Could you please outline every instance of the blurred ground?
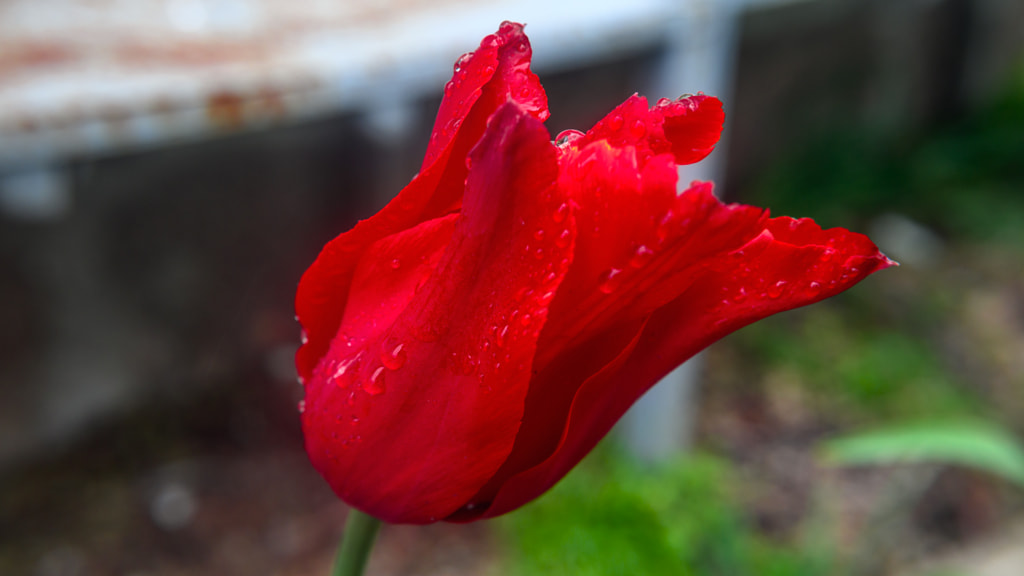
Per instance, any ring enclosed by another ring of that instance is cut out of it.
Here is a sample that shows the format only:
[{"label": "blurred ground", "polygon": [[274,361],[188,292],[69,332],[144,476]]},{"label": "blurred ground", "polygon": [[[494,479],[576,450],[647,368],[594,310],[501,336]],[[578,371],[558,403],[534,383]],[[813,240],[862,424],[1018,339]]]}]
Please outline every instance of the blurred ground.
[{"label": "blurred ground", "polygon": [[[46,576],[76,576],[114,574],[142,576],[259,574],[326,575],[344,522],[345,508],[307,462],[293,412],[279,409],[293,404],[282,396],[277,406],[250,400],[241,405],[228,398],[206,398],[196,403],[142,414],[110,425],[46,463],[24,469],[6,480],[0,501],[0,573]],[[476,527],[439,525],[425,528],[385,527],[372,563],[372,574],[494,574],[496,558],[490,532]]]},{"label": "blurred ground", "polygon": [[953,552],[930,562],[917,573],[924,574],[948,573],[953,574],[968,574],[974,576],[1012,576],[1019,573],[1024,564],[1024,524],[1018,524],[1000,534],[991,536],[969,548]]}]

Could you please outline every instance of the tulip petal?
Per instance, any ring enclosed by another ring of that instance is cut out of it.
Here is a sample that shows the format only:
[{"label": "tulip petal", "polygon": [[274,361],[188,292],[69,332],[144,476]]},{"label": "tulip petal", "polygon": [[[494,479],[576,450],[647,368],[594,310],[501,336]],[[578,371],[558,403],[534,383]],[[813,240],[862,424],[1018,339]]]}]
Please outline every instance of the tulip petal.
[{"label": "tulip petal", "polygon": [[[640,343],[645,322],[617,333],[600,338],[619,345],[618,350],[602,359],[610,359],[606,364],[592,373],[582,385],[589,392],[571,400],[572,412],[561,416],[561,431],[555,435],[555,451],[545,459],[510,476],[503,476],[500,482],[494,482],[495,490],[487,495],[488,505],[481,508],[474,517],[456,518],[456,521],[467,521],[498,516],[514,510],[538,497],[553,486],[563,477],[592,449],[592,444],[580,453],[580,449],[590,437],[578,438],[580,429],[588,424],[597,429],[589,420],[582,426],[577,421],[586,417],[594,418],[599,415],[591,413],[584,415],[584,411],[601,401],[616,397],[602,397],[591,390],[602,392],[619,381],[624,367]],[[567,376],[572,377],[579,374],[571,365],[559,366],[567,370]],[[552,370],[547,379],[552,381],[561,370]],[[601,347],[586,346],[587,351],[595,351]],[[614,404],[609,412],[616,413]],[[593,441],[598,441],[607,431]],[[575,415],[575,420],[567,418]],[[627,388],[636,388],[635,384]],[[620,411],[616,419],[622,415]]]},{"label": "tulip petal", "polygon": [[551,487],[585,456],[644,392],[678,365],[723,336],[766,316],[816,302],[844,291],[873,272],[894,265],[865,236],[842,229],[821,230],[813,221],[778,218],[769,221],[764,231],[740,249],[710,263],[703,274],[675,299],[655,311],[637,336],[607,367],[589,377],[576,393],[557,450],[542,463],[515,476],[503,484],[484,517],[500,515],[532,500]]},{"label": "tulip petal", "polygon": [[539,464],[554,452],[560,442],[571,405],[579,387],[587,376],[613,369],[618,360],[608,360],[621,357],[621,362],[628,358],[626,351],[632,349],[645,322],[641,320],[618,325],[612,330],[608,330],[580,346],[566,351],[545,368],[535,372],[526,403],[523,420],[513,450],[503,465],[470,501],[473,508],[460,510],[445,520],[456,522],[465,522],[478,519],[482,515],[493,516],[487,504],[495,500],[499,490],[513,477]]},{"label": "tulip petal", "polygon": [[427,171],[420,174],[387,206],[371,218],[361,221],[352,229],[340,235],[326,244],[314,262],[301,278],[296,295],[296,318],[303,327],[303,343],[296,355],[296,367],[301,382],[308,381],[329,347],[337,332],[347,305],[350,287],[357,263],[369,247],[376,241],[441,215],[428,213],[426,206],[436,191],[444,166],[437,163]]},{"label": "tulip petal", "polygon": [[[552,218],[567,200],[557,186],[557,156],[544,126],[513,102],[497,110],[478,147],[473,151],[462,212],[455,217],[454,230],[442,253],[427,247],[413,259],[414,269],[400,280],[386,281],[391,256],[408,251],[413,240],[436,247],[448,220],[426,224],[375,243],[360,263],[340,331],[309,385],[303,422],[310,459],[340,497],[382,520],[425,524],[445,517],[466,504],[502,464],[510,452],[520,424],[538,337],[546,321],[549,303],[571,264],[574,233],[572,218]],[[348,364],[342,385],[330,379],[341,364],[364,355],[351,379]],[[344,443],[349,436],[334,437],[344,425],[361,439]],[[421,276],[417,262],[433,270],[424,280]],[[568,242],[560,242],[562,230],[569,230]]]},{"label": "tulip petal", "polygon": [[661,119],[662,130],[669,143],[677,164],[684,165],[698,162],[712,152],[720,137],[724,124],[725,116],[722,104],[717,98],[700,94],[673,101],[662,99],[652,110],[652,114]]},{"label": "tulip petal", "polygon": [[458,71],[446,90],[421,172],[381,211],[328,243],[301,279],[296,298],[297,317],[304,329],[305,342],[296,355],[296,365],[301,380],[309,380],[317,364],[327,351],[344,314],[355,267],[361,256],[371,244],[387,236],[457,210],[462,198],[467,171],[465,159],[484,132],[489,117],[507,101],[517,102],[529,114],[542,120],[548,116],[546,96],[537,78],[528,68],[532,52],[521,25],[505,22],[496,34],[485,38],[476,52],[462,56]]},{"label": "tulip petal", "polygon": [[[534,365],[536,371],[514,449],[505,464],[474,500],[490,501],[499,487],[509,478],[538,464],[556,450],[577,391],[587,378],[599,372],[627,346],[653,311],[673,300],[717,261],[723,261],[763,231],[768,219],[761,209],[739,205],[724,205],[711,194],[710,185],[700,184],[680,195],[675,194],[676,169],[671,155],[654,157],[638,174],[632,147],[616,151],[601,143],[586,148],[575,166],[586,165],[583,171],[561,168],[569,183],[559,181],[581,205],[575,212],[577,229],[576,257],[552,304],[549,322],[541,336]],[[617,270],[613,286],[609,286],[608,270]]]},{"label": "tulip petal", "polygon": [[519,435],[509,459],[474,499],[487,503],[506,479],[540,463],[556,449],[575,395],[585,379],[603,368],[609,359],[617,356],[652,312],[675,298],[702,274],[708,265],[743,246],[763,230],[768,218],[761,209],[739,205],[722,205],[711,193],[709,184],[699,184],[680,195],[676,194],[677,172],[672,154],[657,155],[640,168],[635,147],[613,148],[603,140],[562,156],[559,185],[578,204],[574,212],[578,232],[573,263],[551,306],[550,321],[541,336],[534,365],[536,373],[527,400]]},{"label": "tulip petal", "polygon": [[543,367],[548,361],[614,322],[639,319],[672,299],[694,278],[709,257],[738,249],[763,230],[767,217],[761,209],[740,205],[723,205],[711,195],[710,184],[698,184],[682,194],[676,194],[677,171],[671,154],[659,154],[640,166],[635,147],[614,148],[602,140],[583,149],[573,156],[563,155],[559,182],[578,206],[576,212],[578,231],[576,256],[569,274],[552,305],[552,326],[543,334],[537,365]]},{"label": "tulip petal", "polygon": [[520,25],[506,22],[475,51],[460,58],[445,93],[420,173],[382,211],[329,243],[301,280],[295,306],[307,338],[295,358],[300,377],[307,382],[303,427],[310,459],[342,499],[385,521],[398,522],[466,521],[503,514],[537,497],[565,475],[606,433],[631,404],[665,374],[711,342],[759,318],[835,295],[877,270],[892,265],[866,237],[839,229],[822,230],[813,221],[775,218],[755,207],[721,204],[702,182],[677,195],[677,165],[699,161],[713,150],[725,121],[721,101],[701,94],[649,104],[634,94],[585,134],[568,134],[555,149],[541,123],[548,115],[545,93],[529,68],[531,49]]},{"label": "tulip petal", "polygon": [[423,164],[423,170],[431,165],[445,152],[464,124],[477,124],[467,129],[478,137],[467,138],[468,146],[454,157],[463,158],[479,137],[489,116],[508,100],[516,101],[526,112],[543,121],[549,116],[546,95],[537,77],[529,68],[533,50],[520,24],[505,21],[496,33],[485,37],[477,50],[463,55],[455,62],[453,79],[446,85]]},{"label": "tulip petal", "polygon": [[582,149],[593,143],[604,141],[614,148],[638,147],[641,164],[652,155],[671,153],[677,164],[692,164],[704,158],[713,150],[721,135],[725,118],[723,104],[716,98],[699,94],[695,96],[685,96],[677,100],[661,99],[653,108],[649,108],[647,99],[641,96],[633,95],[609,113],[581,138],[570,143],[573,149]]}]

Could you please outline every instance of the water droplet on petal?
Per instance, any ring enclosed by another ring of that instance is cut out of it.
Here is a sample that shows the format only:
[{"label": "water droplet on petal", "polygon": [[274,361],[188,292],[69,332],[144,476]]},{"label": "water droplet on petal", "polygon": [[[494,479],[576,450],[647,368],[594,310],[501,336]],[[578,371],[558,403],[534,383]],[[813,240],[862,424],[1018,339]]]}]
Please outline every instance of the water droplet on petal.
[{"label": "water droplet on petal", "polygon": [[777,298],[781,296],[788,281],[780,280],[775,283],[774,285],[769,288],[768,293],[769,297],[773,298]]},{"label": "water droplet on petal", "polygon": [[632,137],[639,140],[639,139],[643,138],[646,133],[646,126],[642,120],[638,119],[639,120],[634,121],[630,128],[629,132]]},{"label": "water droplet on petal", "polygon": [[584,133],[577,130],[569,129],[563,131],[557,135],[555,142],[557,146],[563,146],[572,142],[584,136]]},{"label": "water droplet on petal", "polygon": [[470,375],[474,373],[477,364],[477,360],[470,354],[467,354],[462,365],[462,375]]},{"label": "water droplet on petal", "polygon": [[380,365],[372,374],[370,378],[363,387],[364,391],[371,395],[379,395],[385,391],[385,367]]},{"label": "water droplet on petal", "polygon": [[570,242],[571,236],[570,230],[566,229],[567,230],[563,230],[555,241],[556,246],[560,248],[564,248],[568,246]]},{"label": "water droplet on petal", "polygon": [[460,72],[463,68],[465,66],[471,61],[472,57],[472,53],[466,53],[461,56],[456,62],[454,66],[454,72],[456,73]]},{"label": "water droplet on petal", "polygon": [[567,217],[569,212],[569,208],[568,203],[563,202],[555,211],[552,216],[553,220],[557,223],[563,222]]},{"label": "water droplet on petal", "polygon": [[398,370],[405,364],[407,357],[407,353],[402,343],[385,343],[385,348],[382,349],[380,358],[383,365],[390,370]]},{"label": "water droplet on petal", "polygon": [[732,300],[737,303],[743,301],[747,296],[746,289],[742,286],[737,293],[733,295]]},{"label": "water droplet on petal", "polygon": [[360,356],[358,355],[352,358],[340,361],[333,376],[336,385],[343,387],[350,383],[355,373],[359,369]]},{"label": "water droplet on petal", "polygon": [[396,270],[400,268],[401,264],[400,259],[396,258],[391,261],[390,266],[393,270]]},{"label": "water droplet on petal", "polygon": [[656,229],[656,234],[660,242],[666,241],[672,234],[676,227],[676,214],[670,210],[660,221]]},{"label": "water droplet on petal", "polygon": [[537,248],[534,252],[533,254],[535,259],[541,260],[544,256],[544,252],[543,248]]},{"label": "water droplet on petal", "polygon": [[619,114],[615,114],[609,118],[608,126],[611,131],[618,131],[623,127],[624,121],[623,117]]},{"label": "water droplet on petal", "polygon": [[598,290],[605,294],[609,294],[613,292],[621,285],[622,279],[622,272],[618,269],[612,268],[602,273],[600,277],[599,277]]},{"label": "water droplet on petal", "polygon": [[532,320],[532,318],[530,314],[525,314],[520,318],[520,322],[524,327],[529,325]]},{"label": "water droplet on petal", "polygon": [[636,268],[641,268],[651,261],[654,255],[653,251],[645,245],[637,247],[630,261],[630,265]]},{"label": "water droplet on petal", "polygon": [[504,325],[497,333],[495,342],[498,347],[504,347],[507,341],[507,337],[509,330],[509,325]]},{"label": "water droplet on petal", "polygon": [[539,228],[533,233],[533,237],[538,241],[543,240],[543,239],[545,235],[545,230],[541,228]]},{"label": "water droplet on petal", "polygon": [[820,283],[815,281],[811,281],[808,287],[808,288],[811,293],[814,294],[818,293],[820,291],[821,287]]},{"label": "water droplet on petal", "polygon": [[555,295],[555,291],[548,291],[538,298],[538,302],[542,305],[546,305],[552,300]]}]

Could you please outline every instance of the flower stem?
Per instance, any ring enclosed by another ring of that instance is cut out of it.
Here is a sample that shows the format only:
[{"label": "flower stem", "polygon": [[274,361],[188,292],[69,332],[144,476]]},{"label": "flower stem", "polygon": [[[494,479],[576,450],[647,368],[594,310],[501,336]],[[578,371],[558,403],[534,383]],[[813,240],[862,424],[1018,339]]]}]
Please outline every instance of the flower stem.
[{"label": "flower stem", "polygon": [[341,543],[331,572],[331,576],[362,576],[380,526],[380,521],[351,507],[347,520]]}]

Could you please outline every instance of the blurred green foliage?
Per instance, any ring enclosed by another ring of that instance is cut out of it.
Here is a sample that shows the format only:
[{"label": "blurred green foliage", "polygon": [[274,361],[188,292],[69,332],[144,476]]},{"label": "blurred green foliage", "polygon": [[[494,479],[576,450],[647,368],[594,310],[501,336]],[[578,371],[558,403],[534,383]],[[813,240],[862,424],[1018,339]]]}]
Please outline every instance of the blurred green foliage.
[{"label": "blurred green foliage", "polygon": [[833,465],[880,465],[898,463],[933,463],[958,465],[977,469],[1004,478],[1024,488],[1024,450],[1014,437],[1000,427],[985,422],[931,422],[898,425],[861,433],[829,441],[823,448],[823,461]]},{"label": "blurred green foliage", "polygon": [[1001,99],[989,107],[925,135],[910,135],[899,141],[882,140],[865,133],[832,134],[811,146],[791,161],[781,163],[746,194],[743,199],[757,205],[771,206],[774,213],[811,217],[830,225],[851,226],[879,213],[896,212],[911,217],[947,235],[973,240],[1000,242],[1024,248],[1024,72],[1020,73]]},{"label": "blurred green foliage", "polygon": [[720,576],[762,575],[767,576],[806,576],[828,573],[826,557],[773,544],[756,534],[745,520],[734,493],[733,471],[727,462],[706,454],[691,455],[650,467],[635,462],[615,447],[607,444],[596,451],[545,497],[502,519],[499,525],[509,547],[506,554],[511,574],[602,576],[645,574]]},{"label": "blurred green foliage", "polygon": [[[824,226],[844,226],[863,231],[871,219],[883,213],[898,213],[922,224],[944,237],[954,258],[963,254],[955,250],[964,245],[983,245],[995,255],[990,262],[950,262],[945,268],[886,271],[884,275],[900,275],[889,284],[873,278],[857,289],[799,312],[772,317],[738,333],[733,340],[744,358],[756,359],[755,370],[786,370],[802,388],[812,393],[816,406],[830,422],[841,425],[913,420],[952,416],[984,418],[994,412],[981,395],[986,386],[950,357],[950,342],[963,342],[964,301],[985,277],[984,266],[1010,271],[1024,254],[1024,71],[1023,67],[1004,95],[989,107],[922,135],[907,136],[903,141],[881,140],[865,133],[835,135],[776,167],[751,192],[750,201],[779,213],[812,217]],[[1021,281],[1008,271],[1000,280]]]},{"label": "blurred green foliage", "polygon": [[976,396],[949,374],[935,350],[924,340],[904,332],[890,330],[883,326],[860,327],[858,314],[852,309],[819,305],[798,316],[767,320],[747,328],[733,340],[745,357],[755,361],[760,370],[771,368],[788,370],[799,385],[808,391],[815,402],[814,408],[838,424],[859,423],[864,421],[941,416],[975,415],[981,408]]}]

